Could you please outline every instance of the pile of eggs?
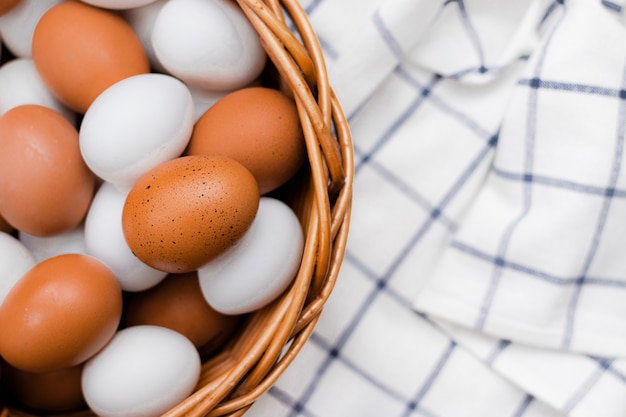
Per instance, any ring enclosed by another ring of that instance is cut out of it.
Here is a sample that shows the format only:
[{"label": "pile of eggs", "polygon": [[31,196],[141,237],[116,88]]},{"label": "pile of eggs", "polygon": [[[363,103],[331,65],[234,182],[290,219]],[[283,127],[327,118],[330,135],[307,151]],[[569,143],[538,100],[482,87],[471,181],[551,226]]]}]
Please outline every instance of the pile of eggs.
[{"label": "pile of eggs", "polygon": [[191,395],[199,381],[202,360],[218,351],[233,335],[246,315],[267,305],[289,287],[300,266],[304,244],[303,228],[291,207],[279,196],[306,163],[306,149],[294,99],[265,80],[269,62],[253,27],[235,1],[224,0],[0,0],[0,35],[2,43],[0,74],[0,378],[2,401],[38,414],[87,409],[100,416],[158,416]]}]

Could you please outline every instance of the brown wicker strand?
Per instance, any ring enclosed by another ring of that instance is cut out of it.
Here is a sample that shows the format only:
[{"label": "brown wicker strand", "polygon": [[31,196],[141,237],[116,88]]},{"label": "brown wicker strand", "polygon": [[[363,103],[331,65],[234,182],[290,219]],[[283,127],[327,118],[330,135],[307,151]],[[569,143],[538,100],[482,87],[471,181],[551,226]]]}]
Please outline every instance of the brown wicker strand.
[{"label": "brown wicker strand", "polygon": [[319,314],[308,326],[304,327],[300,333],[296,335],[293,341],[284,352],[284,354],[272,369],[267,373],[266,377],[255,386],[253,391],[250,391],[247,396],[240,397],[235,400],[224,403],[215,408],[212,412],[208,414],[208,417],[218,417],[226,415],[230,413],[235,413],[241,409],[250,407],[261,395],[271,388],[278,379],[297,356],[302,348],[313,332],[319,316]]},{"label": "brown wicker strand", "polygon": [[270,343],[276,329],[280,323],[280,319],[284,314],[289,303],[288,299],[283,298],[258,312],[258,316],[263,316],[259,326],[254,327],[254,332],[245,340],[253,342],[252,346],[240,360],[233,363],[233,366],[218,385],[211,384],[200,388],[191,396],[163,416],[178,416],[183,415],[191,417],[199,417],[205,414],[207,410],[211,410],[232,391],[250,368],[254,365]]},{"label": "brown wicker strand", "polygon": [[287,342],[292,335],[295,324],[305,302],[315,262],[318,235],[310,230],[316,227],[316,223],[312,220],[308,228],[309,232],[305,246],[305,251],[300,269],[286,297],[291,301],[279,327],[276,332],[272,341],[254,369],[250,373],[242,383],[234,395],[241,395],[249,391],[251,387],[257,385],[277,360]]},{"label": "brown wicker strand", "polygon": [[294,34],[285,26],[284,21],[278,18],[278,15],[267,7],[262,6],[260,2],[256,1],[247,1],[245,6],[249,12],[254,14],[262,23],[267,26],[280,41],[294,60],[297,67],[299,68],[308,84],[312,86],[316,83],[315,71],[311,59],[303,45],[296,40]]},{"label": "brown wicker strand", "polygon": [[316,86],[317,90],[317,102],[320,110],[323,116],[324,126],[331,126],[331,97],[330,92],[331,90],[326,69],[325,60],[322,50],[314,30],[305,12],[298,3],[297,7],[292,2],[284,2],[285,11],[289,15],[295,26],[297,31],[301,35],[304,46],[311,56],[312,61],[315,66],[315,72],[317,80]]},{"label": "brown wicker strand", "polygon": [[[327,191],[328,178],[321,162],[322,156],[320,152],[320,148],[316,145],[316,138],[310,122],[306,117],[306,113],[300,100],[296,99],[296,103],[301,117],[301,123],[311,161],[321,161],[311,168],[312,174],[312,186],[315,197],[314,205],[311,207],[315,209],[311,214],[319,224],[318,230],[320,243],[319,248],[330,248],[330,203]],[[325,277],[330,259],[329,255],[329,251],[321,250],[317,252],[316,268],[314,274],[311,291],[315,294],[319,291]]]},{"label": "brown wicker strand", "polygon": [[332,97],[331,101],[332,105],[333,120],[337,122],[334,124],[338,140],[341,147],[341,154],[343,157],[343,164],[346,177],[343,186],[334,203],[332,216],[333,222],[331,226],[331,234],[333,241],[339,228],[343,226],[345,222],[345,217],[351,210],[353,187],[354,163],[354,159],[352,150],[353,146],[351,135],[343,110],[335,94],[331,89]]},{"label": "brown wicker strand", "polygon": [[251,23],[256,29],[265,46],[268,55],[281,75],[287,83],[297,99],[302,100],[307,116],[315,130],[318,141],[317,145],[322,147],[326,163],[330,171],[332,182],[329,187],[332,192],[341,188],[345,180],[345,175],[340,159],[340,152],[336,140],[332,135],[329,126],[325,124],[323,115],[308,85],[304,79],[301,72],[294,64],[292,57],[286,54],[282,43],[254,12],[255,8],[249,7],[251,2],[256,8],[264,8],[263,3],[251,0],[238,0]]},{"label": "brown wicker strand", "polygon": [[349,211],[345,217],[346,221],[345,225],[341,227],[336,239],[331,263],[332,267],[329,271],[327,278],[320,294],[307,305],[303,310],[294,328],[294,333],[300,332],[302,328],[309,325],[311,321],[319,315],[332,292],[340,271],[340,263],[342,262],[348,235],[349,227],[350,214]]}]

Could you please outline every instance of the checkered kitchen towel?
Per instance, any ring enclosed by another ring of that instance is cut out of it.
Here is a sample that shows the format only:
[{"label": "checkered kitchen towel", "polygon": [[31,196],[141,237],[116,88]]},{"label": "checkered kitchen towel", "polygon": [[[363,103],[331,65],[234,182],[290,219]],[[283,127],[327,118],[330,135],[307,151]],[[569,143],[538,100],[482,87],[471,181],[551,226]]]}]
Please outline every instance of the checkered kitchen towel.
[{"label": "checkered kitchen towel", "polygon": [[302,0],[321,39],[333,84],[349,117],[355,142],[356,168],[353,220],[346,259],[337,287],[310,342],[275,386],[252,407],[249,416],[371,417],[622,417],[626,415],[626,167],[622,167],[626,126],[626,16],[622,2],[603,0]]}]

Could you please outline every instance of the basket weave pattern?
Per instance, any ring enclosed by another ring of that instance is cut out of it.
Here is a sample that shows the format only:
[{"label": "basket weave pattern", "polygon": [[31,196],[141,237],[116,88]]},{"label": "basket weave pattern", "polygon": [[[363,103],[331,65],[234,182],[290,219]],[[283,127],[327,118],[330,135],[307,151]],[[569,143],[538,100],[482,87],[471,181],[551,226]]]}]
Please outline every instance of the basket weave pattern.
[{"label": "basket weave pattern", "polygon": [[[239,333],[221,350],[203,363],[199,384],[192,395],[167,413],[165,417],[241,416],[272,386],[297,355],[312,333],[324,306],[333,289],[343,259],[348,233],[352,197],[353,151],[349,127],[340,105],[329,83],[321,47],[307,16],[297,0],[236,0],[258,33],[272,65],[280,77],[281,88],[293,97],[296,102],[308,152],[309,169],[288,196],[289,202],[297,212],[303,225],[305,234],[305,248],[300,268],[292,286],[280,297],[268,306],[250,315]],[[27,412],[2,406],[0,417],[29,416]],[[93,415],[88,410],[66,414],[74,417]]]}]

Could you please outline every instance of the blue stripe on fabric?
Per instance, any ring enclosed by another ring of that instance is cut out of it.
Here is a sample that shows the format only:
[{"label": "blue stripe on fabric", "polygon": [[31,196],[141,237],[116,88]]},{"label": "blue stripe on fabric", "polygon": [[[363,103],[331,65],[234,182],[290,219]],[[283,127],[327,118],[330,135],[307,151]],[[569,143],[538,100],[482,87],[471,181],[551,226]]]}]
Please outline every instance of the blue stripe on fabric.
[{"label": "blue stripe on fabric", "polygon": [[306,409],[304,405],[296,401],[294,401],[292,397],[283,390],[279,388],[275,383],[269,390],[269,392],[273,398],[284,404],[289,407],[292,411],[292,413],[295,413],[299,416],[304,417],[317,417]]},{"label": "blue stripe on fabric", "polygon": [[312,0],[311,3],[304,8],[305,13],[309,16],[315,11],[315,9],[325,1],[323,0]]},{"label": "blue stripe on fabric", "polygon": [[374,24],[381,36],[384,41],[388,46],[394,56],[398,58],[402,58],[405,53],[402,47],[395,37],[391,31],[386,25],[381,16],[379,10],[376,10],[372,16],[372,20]]},{"label": "blue stripe on fabric", "polygon": [[310,341],[326,351],[335,352],[338,360],[356,374],[363,380],[374,386],[380,391],[392,398],[403,403],[407,403],[410,401],[405,396],[387,386],[382,383],[374,376],[362,369],[348,358],[340,355],[340,352],[335,351],[333,347],[317,334],[313,333],[310,338]]},{"label": "blue stripe on fabric", "polygon": [[[393,274],[407,254],[410,249],[405,249],[384,276],[378,277],[372,271],[368,270],[364,264],[352,256],[348,250],[345,255],[345,261],[353,263],[359,269],[365,272],[365,275],[374,280],[376,284],[373,290],[369,293],[339,337],[335,345],[326,347],[328,354],[324,361],[320,365],[314,378],[300,397],[300,404],[304,407],[320,383],[323,375],[334,361],[339,359],[341,350],[375,300],[387,287],[386,283]],[[292,410],[289,417],[294,417],[298,414]]]},{"label": "blue stripe on fabric", "polygon": [[[607,193],[604,197],[595,232],[589,249],[586,257],[580,279],[578,280],[568,307],[565,330],[562,345],[565,349],[570,347],[573,335],[576,317],[577,308],[582,290],[585,284],[589,270],[597,252],[604,229],[612,201],[614,193]],[[624,143],[626,119],[626,100],[620,98],[619,107],[618,122],[614,155],[609,182],[607,189],[615,190],[621,169],[621,162],[624,155]],[[622,83],[622,89],[626,89],[626,68],[624,68]]]},{"label": "blue stripe on fabric", "polygon": [[[453,241],[449,246],[486,262],[522,273],[532,278],[540,279],[552,284],[564,286],[571,285],[575,285],[578,277],[560,277],[541,271],[513,262],[508,261],[503,258],[498,258],[458,241]],[[597,277],[587,277],[585,284],[591,285],[612,287],[626,289],[626,281],[614,279]]]},{"label": "blue stripe on fabric", "polygon": [[430,390],[450,359],[457,346],[456,342],[451,341],[447,347],[443,352],[429,375],[416,394],[408,407],[406,416],[410,415],[413,410],[421,410],[420,403],[425,397]]},{"label": "blue stripe on fabric", "polygon": [[[305,411],[306,404],[321,381],[323,375],[334,361],[339,361],[362,379],[373,385],[380,391],[392,398],[407,404],[407,409],[416,409],[415,399],[410,400],[379,381],[374,376],[369,374],[347,358],[341,355],[341,350],[359,323],[361,319],[379,294],[384,291],[391,295],[395,301],[407,308],[411,307],[411,301],[404,296],[391,290],[386,284],[386,278],[379,278],[361,262],[346,251],[345,261],[353,263],[367,277],[376,284],[374,289],[368,296],[344,331],[335,345],[331,345],[316,333],[311,334],[310,341],[328,353],[324,361],[318,366],[316,375],[297,402],[290,400],[288,396],[277,388],[271,389],[278,399],[291,407],[289,416],[295,417]],[[432,374],[438,373],[437,369],[442,366],[440,360]],[[433,417],[438,417],[421,409],[420,411]],[[442,356],[450,356],[447,352],[451,349],[448,347]]]},{"label": "blue stripe on fabric", "polygon": [[619,380],[626,385],[626,375],[618,370],[613,366],[614,360],[612,359],[601,358],[590,356],[590,359],[596,361],[601,368],[605,370],[611,375]]},{"label": "blue stripe on fabric", "polygon": [[[429,102],[439,109],[457,119],[461,123],[467,127],[478,136],[486,140],[489,140],[493,138],[493,134],[486,129],[477,124],[474,120],[458,110],[453,108],[442,100],[435,94],[429,94]],[[419,82],[413,77],[402,67],[398,67],[395,71],[397,75],[415,88],[423,90],[429,89],[430,90],[428,85],[425,86]]]},{"label": "blue stripe on fabric", "polygon": [[388,170],[387,168],[373,160],[370,163],[370,167],[391,183],[406,196],[408,197],[432,217],[437,220],[447,229],[451,232],[455,232],[458,228],[458,225],[438,208],[432,205],[430,201],[416,191],[404,181],[404,179],[398,177]]},{"label": "blue stripe on fabric", "polygon": [[602,0],[602,5],[613,11],[620,12],[622,11],[623,7],[624,6],[620,5],[608,0]]},{"label": "blue stripe on fabric", "polygon": [[534,183],[573,191],[585,194],[600,196],[605,196],[610,195],[616,198],[626,198],[626,190],[602,187],[583,184],[577,182],[543,176],[535,175],[534,174],[530,177],[507,171],[494,166],[492,172],[499,177],[514,181],[526,181],[530,180]]},{"label": "blue stripe on fabric", "polygon": [[330,43],[325,40],[322,36],[318,35],[317,37],[320,45],[322,49],[324,56],[332,60],[337,60],[339,57],[339,53]]},{"label": "blue stripe on fabric", "polygon": [[[538,89],[531,88],[529,92],[527,110],[528,117],[527,119],[524,164],[525,175],[532,175],[534,159],[536,112]],[[497,253],[496,260],[501,260],[505,258],[511,238],[516,229],[524,218],[529,212],[532,205],[532,183],[524,181],[523,186],[523,207],[521,213],[507,227],[499,243]],[[484,328],[488,316],[499,285],[502,273],[502,263],[496,262],[493,269],[490,283],[484,296],[474,327],[479,330]],[[549,46],[559,24],[555,24],[546,37],[546,41],[539,53],[537,63],[535,67],[534,78],[539,79],[539,75]],[[559,22],[562,23],[565,13],[563,13]]]},{"label": "blue stripe on fabric", "polygon": [[544,14],[538,26],[539,30],[545,23],[554,13],[558,8],[559,10],[559,6],[563,5],[566,2],[563,0],[555,0],[550,5]]},{"label": "blue stripe on fabric", "polygon": [[[511,67],[508,64],[503,66],[502,66],[486,66],[482,65],[478,67],[472,67],[463,69],[451,74],[446,77],[456,80],[460,80],[464,77],[468,75],[479,74],[490,74],[493,78]],[[520,57],[520,60],[527,59],[527,55],[523,57]]]},{"label": "blue stripe on fabric", "polygon": [[[387,282],[384,277],[380,278],[358,258],[348,248],[345,252],[344,258],[348,262],[352,264],[361,274],[374,283],[379,290],[383,291],[394,300],[396,304],[409,310],[412,310],[413,300],[409,298],[409,294],[399,292],[394,290],[391,286],[387,285]],[[414,313],[421,317],[425,317],[424,313],[418,312]]]},{"label": "blue stripe on fabric", "polygon": [[591,94],[610,97],[624,96],[624,90],[613,89],[605,87],[584,84],[564,82],[549,80],[543,80],[537,77],[529,79],[521,79],[518,81],[518,85],[527,86],[536,89],[550,89],[564,91],[569,91],[577,93]]},{"label": "blue stripe on fabric", "polygon": [[517,410],[515,410],[513,415],[511,416],[514,417],[523,417],[526,412],[527,410],[528,412],[529,407],[532,403],[535,400],[533,396],[529,394],[527,394],[522,400],[522,401]]},{"label": "blue stripe on fabric", "polygon": [[416,111],[430,94],[435,85],[440,81],[441,77],[435,74],[427,85],[420,89],[416,98],[410,103],[406,109],[392,124],[385,132],[373,147],[368,154],[363,155],[361,161],[355,165],[355,174],[358,174],[362,165],[368,162],[371,156],[384,146]]},{"label": "blue stripe on fabric", "polygon": [[489,353],[485,359],[485,363],[491,365],[511,344],[511,341],[504,339],[500,339],[494,349]]},{"label": "blue stripe on fabric", "polygon": [[[561,411],[565,414],[569,415],[570,413],[581,401],[597,383],[601,377],[605,374],[607,368],[601,362],[600,365],[579,388],[565,403],[561,408],[560,412]],[[607,365],[610,366],[610,363]]]},{"label": "blue stripe on fabric", "polygon": [[477,32],[469,17],[466,9],[464,0],[455,0],[459,8],[461,16],[461,20],[471,42],[478,56],[479,66],[479,72],[484,74],[487,70],[485,64],[484,51]]}]

